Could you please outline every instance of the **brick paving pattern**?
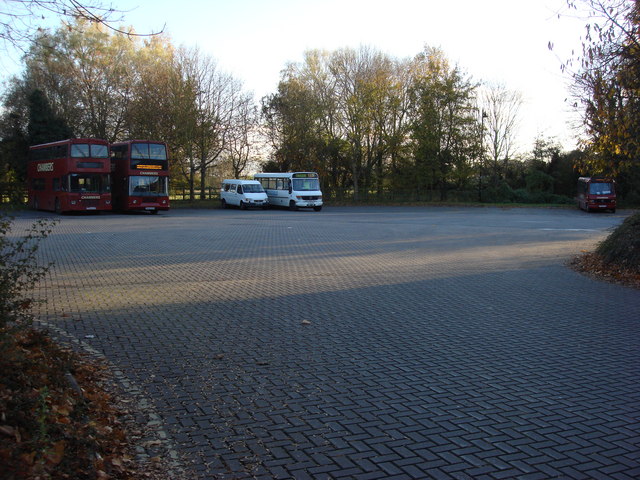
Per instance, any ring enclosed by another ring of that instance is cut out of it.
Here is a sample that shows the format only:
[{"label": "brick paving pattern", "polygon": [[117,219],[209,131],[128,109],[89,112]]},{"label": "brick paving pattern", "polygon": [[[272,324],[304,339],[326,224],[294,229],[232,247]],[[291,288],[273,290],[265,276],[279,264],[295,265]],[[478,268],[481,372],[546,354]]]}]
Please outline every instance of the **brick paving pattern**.
[{"label": "brick paving pattern", "polygon": [[[39,308],[41,319],[102,354],[153,406],[172,443],[191,469],[190,478],[437,479],[632,479],[640,477],[640,291],[592,280],[568,269],[563,263],[581,250],[592,248],[623,215],[581,213],[577,210],[445,208],[326,208],[321,212],[210,210],[176,210],[158,215],[64,216],[41,248],[42,258],[56,263],[39,292],[49,300]],[[16,222],[26,224],[40,214],[25,211]]]}]

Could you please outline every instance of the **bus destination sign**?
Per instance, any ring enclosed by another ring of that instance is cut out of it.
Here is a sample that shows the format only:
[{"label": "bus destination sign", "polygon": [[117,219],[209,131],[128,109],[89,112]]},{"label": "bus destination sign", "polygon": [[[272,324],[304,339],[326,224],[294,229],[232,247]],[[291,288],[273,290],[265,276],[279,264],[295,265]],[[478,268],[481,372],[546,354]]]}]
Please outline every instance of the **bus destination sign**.
[{"label": "bus destination sign", "polygon": [[138,169],[149,170],[161,170],[163,166],[159,165],[139,164],[135,167]]},{"label": "bus destination sign", "polygon": [[317,178],[317,173],[309,172],[304,172],[302,173],[295,173],[291,176],[294,178]]}]

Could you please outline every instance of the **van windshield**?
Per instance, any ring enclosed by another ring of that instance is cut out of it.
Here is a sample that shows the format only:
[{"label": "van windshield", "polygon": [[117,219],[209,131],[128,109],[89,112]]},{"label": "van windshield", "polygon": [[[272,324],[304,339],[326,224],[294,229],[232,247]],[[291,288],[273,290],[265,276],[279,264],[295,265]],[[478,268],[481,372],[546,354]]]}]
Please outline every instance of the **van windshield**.
[{"label": "van windshield", "polygon": [[292,186],[294,191],[319,191],[320,189],[319,180],[316,178],[294,178]]},{"label": "van windshield", "polygon": [[610,183],[596,182],[598,183],[591,183],[589,189],[589,194],[600,195],[609,195],[613,193],[613,185]]},{"label": "van windshield", "polygon": [[262,185],[258,184],[243,184],[245,185],[242,185],[244,193],[264,193],[264,189],[263,189]]}]

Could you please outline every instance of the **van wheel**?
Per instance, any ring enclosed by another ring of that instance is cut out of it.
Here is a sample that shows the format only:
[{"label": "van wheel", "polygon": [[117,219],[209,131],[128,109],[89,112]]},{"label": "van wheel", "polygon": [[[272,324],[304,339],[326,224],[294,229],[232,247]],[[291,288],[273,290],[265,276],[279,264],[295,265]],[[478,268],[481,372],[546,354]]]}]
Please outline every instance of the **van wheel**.
[{"label": "van wheel", "polygon": [[295,201],[291,200],[289,204],[289,210],[293,211],[297,211],[298,209],[296,205]]},{"label": "van wheel", "polygon": [[314,207],[314,211],[318,212],[322,210],[322,206],[316,206],[318,207]]},{"label": "van wheel", "polygon": [[227,208],[227,204],[225,200],[223,200],[225,199],[221,200],[221,208],[225,209]]},{"label": "van wheel", "polygon": [[246,204],[242,201],[240,201],[239,206],[239,207],[241,210],[245,210],[246,208]]}]

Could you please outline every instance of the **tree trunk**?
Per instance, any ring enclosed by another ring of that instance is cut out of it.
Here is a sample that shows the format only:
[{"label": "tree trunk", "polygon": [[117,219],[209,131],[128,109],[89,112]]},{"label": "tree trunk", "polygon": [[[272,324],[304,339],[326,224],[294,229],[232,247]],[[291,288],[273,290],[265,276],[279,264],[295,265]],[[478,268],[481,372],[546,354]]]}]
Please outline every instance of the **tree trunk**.
[{"label": "tree trunk", "polygon": [[205,187],[206,179],[206,165],[202,164],[201,163],[200,174],[200,197],[201,201],[206,199]]},{"label": "tree trunk", "polygon": [[195,201],[195,164],[191,163],[189,171],[189,196],[191,201]]}]

